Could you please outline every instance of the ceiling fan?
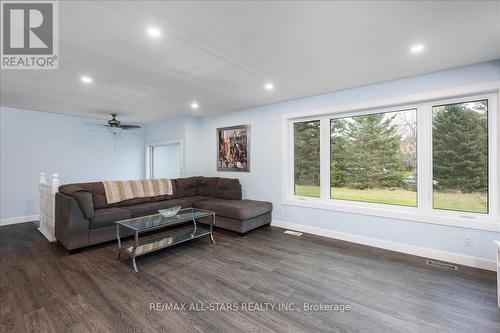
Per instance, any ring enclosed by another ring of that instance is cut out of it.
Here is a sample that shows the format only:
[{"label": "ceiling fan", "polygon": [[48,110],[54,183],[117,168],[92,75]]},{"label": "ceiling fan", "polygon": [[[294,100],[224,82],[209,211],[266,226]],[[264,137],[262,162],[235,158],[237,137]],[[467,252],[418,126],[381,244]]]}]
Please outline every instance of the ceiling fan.
[{"label": "ceiling fan", "polygon": [[141,128],[141,126],[137,125],[129,125],[121,124],[121,122],[120,121],[116,119],[117,115],[117,113],[112,113],[110,114],[112,118],[113,119],[108,120],[107,125],[103,125],[109,128],[111,132],[115,135],[121,132],[121,130],[127,130]]}]

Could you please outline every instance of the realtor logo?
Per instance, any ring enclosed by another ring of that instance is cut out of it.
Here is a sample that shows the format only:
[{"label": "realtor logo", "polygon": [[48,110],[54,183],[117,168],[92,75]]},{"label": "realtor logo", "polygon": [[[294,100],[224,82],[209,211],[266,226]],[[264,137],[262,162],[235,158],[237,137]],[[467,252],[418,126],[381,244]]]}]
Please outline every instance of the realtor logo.
[{"label": "realtor logo", "polygon": [[1,38],[1,69],[58,69],[58,3],[54,1],[26,2],[22,1],[2,1],[1,12],[1,25],[2,29]]}]

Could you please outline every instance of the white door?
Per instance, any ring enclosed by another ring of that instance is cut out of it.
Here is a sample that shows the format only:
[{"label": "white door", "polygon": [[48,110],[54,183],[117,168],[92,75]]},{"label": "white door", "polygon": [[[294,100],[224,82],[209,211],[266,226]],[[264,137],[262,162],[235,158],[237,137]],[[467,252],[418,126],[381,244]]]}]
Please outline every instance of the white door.
[{"label": "white door", "polygon": [[179,178],[181,175],[181,143],[170,143],[172,144],[157,145],[151,146],[151,178]]}]

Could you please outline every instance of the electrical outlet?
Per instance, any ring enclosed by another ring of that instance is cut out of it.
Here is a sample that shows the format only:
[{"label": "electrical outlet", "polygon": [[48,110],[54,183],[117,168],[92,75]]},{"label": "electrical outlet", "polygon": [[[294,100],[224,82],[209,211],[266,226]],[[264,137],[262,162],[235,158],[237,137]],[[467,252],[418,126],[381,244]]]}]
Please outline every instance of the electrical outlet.
[{"label": "electrical outlet", "polygon": [[8,164],[10,168],[15,168],[19,165],[19,161],[17,157],[14,157],[9,160]]},{"label": "electrical outlet", "polygon": [[281,214],[284,214],[285,212],[285,208],[282,206],[280,206],[279,209]]},{"label": "electrical outlet", "polygon": [[472,238],[465,238],[464,243],[464,245],[469,247],[473,246],[473,242]]}]

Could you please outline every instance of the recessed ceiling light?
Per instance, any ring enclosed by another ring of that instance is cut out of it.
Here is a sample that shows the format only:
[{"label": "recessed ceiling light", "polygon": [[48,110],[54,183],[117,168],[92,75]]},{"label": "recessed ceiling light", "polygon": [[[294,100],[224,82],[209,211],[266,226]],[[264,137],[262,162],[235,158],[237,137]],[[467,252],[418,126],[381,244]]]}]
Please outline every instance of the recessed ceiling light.
[{"label": "recessed ceiling light", "polygon": [[275,90],[274,89],[274,84],[272,83],[266,83],[264,86],[265,89],[269,91]]},{"label": "recessed ceiling light", "polygon": [[161,31],[159,29],[152,27],[151,27],[147,29],[147,32],[150,37],[157,38],[161,36]]},{"label": "recessed ceiling light", "polygon": [[87,83],[92,83],[93,79],[89,76],[81,76],[80,78],[82,82]]},{"label": "recessed ceiling light", "polygon": [[425,47],[424,46],[423,44],[416,44],[412,46],[410,50],[413,53],[419,53],[423,51]]},{"label": "recessed ceiling light", "polygon": [[190,105],[192,109],[197,109],[199,108],[199,104],[195,101],[193,101]]}]

